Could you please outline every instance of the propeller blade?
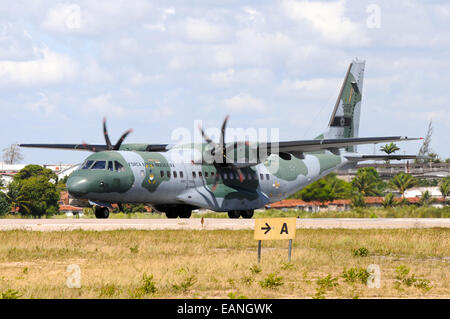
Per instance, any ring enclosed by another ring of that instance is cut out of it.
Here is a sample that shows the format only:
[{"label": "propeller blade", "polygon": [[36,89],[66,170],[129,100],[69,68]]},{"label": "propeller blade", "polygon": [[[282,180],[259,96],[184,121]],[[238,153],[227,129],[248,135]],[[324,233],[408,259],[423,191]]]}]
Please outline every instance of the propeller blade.
[{"label": "propeller blade", "polygon": [[103,122],[103,131],[105,139],[105,140],[107,147],[108,150],[112,150],[113,148],[112,144],[109,137],[106,125],[106,117],[104,117]]},{"label": "propeller blade", "polygon": [[206,134],[202,128],[202,125],[201,127],[200,123],[198,127],[201,132],[202,136],[208,144],[212,145],[215,149],[217,146]]},{"label": "propeller blade", "polygon": [[122,135],[118,141],[114,146],[112,149],[115,150],[119,150],[121,145],[125,139],[129,134],[133,132],[133,131],[134,130],[130,129],[128,130]]},{"label": "propeller blade", "polygon": [[220,175],[220,170],[217,170],[215,175],[215,179],[214,184],[211,189],[214,192],[216,189],[220,179],[219,173]]},{"label": "propeller blade", "polygon": [[236,171],[239,176],[239,179],[241,183],[244,181],[244,176],[240,168],[236,168]]},{"label": "propeller blade", "polygon": [[220,142],[222,147],[223,161],[223,163],[226,163],[226,151],[225,138],[225,134],[227,122],[229,118],[228,114],[225,118],[221,128],[221,138]]}]

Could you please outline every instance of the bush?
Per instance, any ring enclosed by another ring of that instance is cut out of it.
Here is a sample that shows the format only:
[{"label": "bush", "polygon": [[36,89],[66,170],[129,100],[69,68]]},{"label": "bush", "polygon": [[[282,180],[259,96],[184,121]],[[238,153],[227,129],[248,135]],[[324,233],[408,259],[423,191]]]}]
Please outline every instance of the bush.
[{"label": "bush", "polygon": [[283,284],[282,279],[283,281],[283,277],[279,276],[278,275],[277,277],[275,273],[271,273],[263,280],[259,282],[261,287],[264,288],[275,289]]},{"label": "bush", "polygon": [[415,287],[424,291],[429,291],[432,287],[429,280],[422,278],[418,278],[413,274],[410,276],[408,276],[410,272],[410,268],[404,265],[403,265],[396,267],[396,277],[395,288],[400,289],[402,284],[408,287],[414,286]]},{"label": "bush", "polygon": [[369,253],[368,249],[364,247],[361,247],[353,251],[353,255],[359,257],[366,257],[370,254]]},{"label": "bush", "polygon": [[177,291],[181,291],[185,292],[189,290],[197,281],[197,279],[195,275],[191,275],[184,278],[184,280],[179,284],[174,284],[173,283],[172,288]]},{"label": "bush", "polygon": [[9,289],[5,291],[0,293],[0,299],[17,299],[21,297],[22,296],[19,291],[11,289]]},{"label": "bush", "polygon": [[10,212],[11,206],[6,197],[1,191],[0,193],[0,216],[2,216],[7,214]]},{"label": "bush", "polygon": [[358,281],[362,284],[366,284],[368,279],[370,275],[368,271],[366,269],[362,268],[351,268],[347,270],[344,267],[344,270],[342,274],[342,278],[344,278],[345,282],[352,283],[354,283]]}]

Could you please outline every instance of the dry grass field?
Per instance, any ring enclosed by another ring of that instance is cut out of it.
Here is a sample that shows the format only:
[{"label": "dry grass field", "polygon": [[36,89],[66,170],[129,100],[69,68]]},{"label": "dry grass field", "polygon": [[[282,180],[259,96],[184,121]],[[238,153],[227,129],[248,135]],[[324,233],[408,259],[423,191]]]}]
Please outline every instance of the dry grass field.
[{"label": "dry grass field", "polygon": [[[263,242],[262,261],[257,264],[257,243],[253,238],[253,232],[228,230],[202,231],[175,230],[155,231],[126,230],[97,232],[91,231],[50,232],[0,231],[0,298],[252,298],[450,298],[450,229],[421,229],[389,230],[299,229],[293,247],[292,263],[287,262],[287,241]],[[370,288],[364,283],[367,278],[366,268],[371,264],[379,265],[381,272],[381,288]],[[68,288],[66,283],[69,275],[66,268],[72,264],[79,265],[81,272],[81,288]]]}]

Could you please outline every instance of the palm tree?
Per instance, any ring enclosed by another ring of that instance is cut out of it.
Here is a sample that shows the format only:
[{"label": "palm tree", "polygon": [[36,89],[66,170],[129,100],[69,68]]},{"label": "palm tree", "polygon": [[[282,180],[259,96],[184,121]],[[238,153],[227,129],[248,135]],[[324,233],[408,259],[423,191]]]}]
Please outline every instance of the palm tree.
[{"label": "palm tree", "polygon": [[[397,151],[401,149],[394,143],[392,142],[389,144],[387,144],[381,147],[380,150],[384,152],[388,155],[392,154],[390,153],[395,153]],[[386,163],[389,164],[389,160],[387,158]]]},{"label": "palm tree", "polygon": [[429,191],[427,189],[424,193],[423,191],[420,201],[420,204],[423,206],[428,206],[430,204],[431,200],[431,195]]},{"label": "palm tree", "polygon": [[390,144],[387,144],[380,148],[380,150],[384,152],[389,155],[389,154],[394,153],[400,149],[395,143],[391,142]]},{"label": "palm tree", "polygon": [[404,194],[407,189],[411,188],[416,185],[417,181],[416,180],[412,175],[404,173],[400,173],[396,175],[390,180],[390,186],[395,189],[397,189],[402,195],[403,200],[404,198]]},{"label": "palm tree", "polygon": [[352,186],[356,188],[363,196],[379,196],[381,192],[379,187],[381,187],[380,182],[377,178],[372,172],[367,170],[359,169],[355,176],[352,180]]},{"label": "palm tree", "polygon": [[30,202],[26,200],[24,194],[21,194],[20,189],[13,182],[9,185],[8,190],[9,191],[5,194],[6,198],[10,203],[14,213],[16,212],[16,208],[19,207],[19,210],[23,208],[26,212],[30,213],[30,207],[29,209]]},{"label": "palm tree", "polygon": [[394,194],[390,193],[387,193],[385,197],[382,204],[384,208],[391,207],[393,207],[395,204]]}]

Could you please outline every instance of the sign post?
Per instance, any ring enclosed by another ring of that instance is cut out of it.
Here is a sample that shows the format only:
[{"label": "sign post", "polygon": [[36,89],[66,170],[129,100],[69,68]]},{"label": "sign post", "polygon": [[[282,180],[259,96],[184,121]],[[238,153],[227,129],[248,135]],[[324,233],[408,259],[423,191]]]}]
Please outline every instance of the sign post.
[{"label": "sign post", "polygon": [[292,241],[295,237],[296,225],[296,218],[263,218],[259,219],[255,219],[254,239],[258,241],[258,264],[261,259],[261,252],[262,240],[277,240],[288,239],[289,241],[288,260],[291,261],[292,249]]}]

